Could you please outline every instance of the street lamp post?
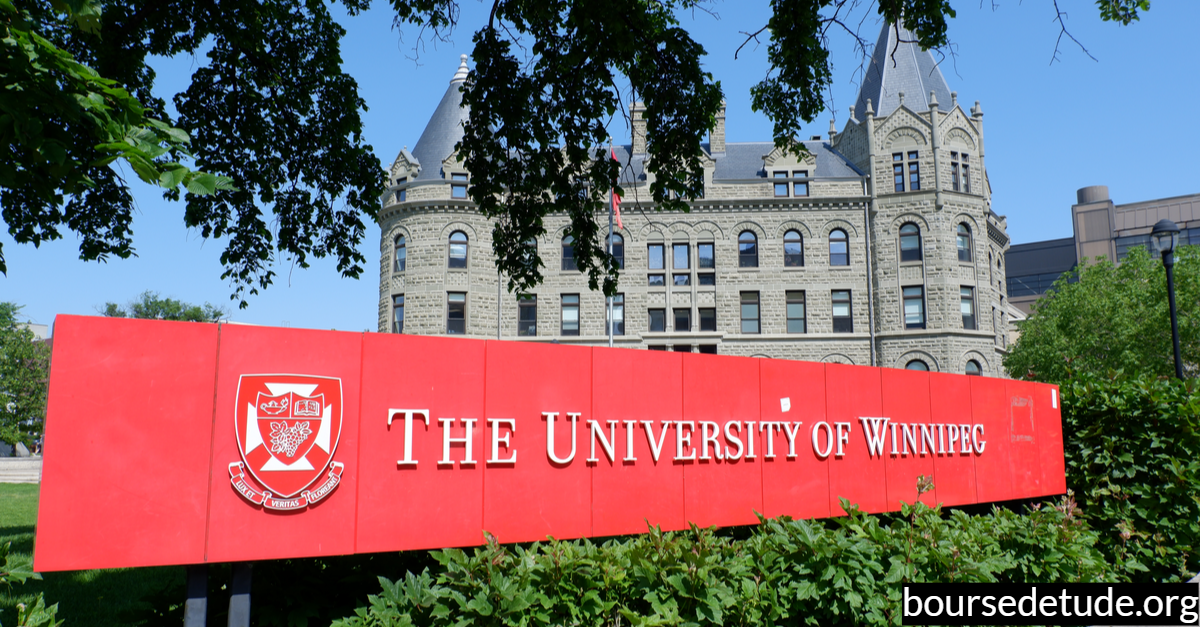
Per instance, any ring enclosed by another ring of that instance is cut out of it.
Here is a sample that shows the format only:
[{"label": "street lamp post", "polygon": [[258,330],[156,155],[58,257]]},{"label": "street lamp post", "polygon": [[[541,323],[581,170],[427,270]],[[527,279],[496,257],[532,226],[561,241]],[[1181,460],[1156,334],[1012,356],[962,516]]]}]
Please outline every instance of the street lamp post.
[{"label": "street lamp post", "polygon": [[1177,378],[1183,380],[1183,375],[1180,348],[1180,343],[1177,320],[1177,314],[1173,281],[1173,269],[1174,261],[1173,252],[1178,242],[1179,227],[1172,221],[1168,219],[1162,219],[1155,224],[1151,233],[1152,238],[1161,253],[1166,274],[1173,344],[1175,369]]}]

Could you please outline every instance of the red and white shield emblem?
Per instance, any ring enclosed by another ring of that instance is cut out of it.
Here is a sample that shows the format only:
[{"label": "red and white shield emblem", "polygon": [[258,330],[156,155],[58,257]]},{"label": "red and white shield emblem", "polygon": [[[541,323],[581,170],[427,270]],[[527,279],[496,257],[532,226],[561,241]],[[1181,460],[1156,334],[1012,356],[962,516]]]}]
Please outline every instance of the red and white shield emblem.
[{"label": "red and white shield emblem", "polygon": [[[268,509],[285,510],[301,509],[326,497],[340,482],[343,464],[333,461],[341,430],[343,413],[341,381],[337,378],[306,375],[241,375],[238,386],[235,415],[236,434],[242,461],[230,464],[231,482],[236,490],[249,500]],[[246,470],[262,489],[257,489],[246,475]]]}]

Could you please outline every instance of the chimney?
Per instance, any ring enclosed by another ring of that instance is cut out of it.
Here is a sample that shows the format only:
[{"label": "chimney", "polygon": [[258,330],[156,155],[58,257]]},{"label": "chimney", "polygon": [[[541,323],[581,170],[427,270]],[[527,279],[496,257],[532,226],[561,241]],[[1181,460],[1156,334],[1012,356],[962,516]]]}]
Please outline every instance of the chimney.
[{"label": "chimney", "polygon": [[837,131],[836,129],[834,120],[830,118],[829,130],[828,137],[830,142],[833,142],[837,135]]},{"label": "chimney", "polygon": [[715,124],[710,133],[710,154],[721,153],[726,153],[725,127],[726,109],[726,103],[723,99],[715,120]]},{"label": "chimney", "polygon": [[631,105],[630,109],[632,129],[631,135],[632,139],[632,154],[636,154],[641,155],[646,153],[647,142],[646,141],[646,123],[644,117],[644,104],[640,102],[636,102]]}]

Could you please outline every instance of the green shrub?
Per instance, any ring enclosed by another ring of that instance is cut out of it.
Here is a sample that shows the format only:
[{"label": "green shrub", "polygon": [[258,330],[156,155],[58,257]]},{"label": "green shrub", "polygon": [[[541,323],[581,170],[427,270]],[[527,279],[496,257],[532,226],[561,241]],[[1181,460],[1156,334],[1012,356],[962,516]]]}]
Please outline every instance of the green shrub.
[{"label": "green shrub", "polygon": [[1077,376],[1062,387],[1065,451],[1068,485],[1074,489],[1100,539],[1099,547],[1110,561],[1117,565],[1126,578],[1135,581],[1184,581],[1200,568],[1200,399],[1195,382],[1146,376],[1133,377],[1118,373],[1108,378],[1087,374]]},{"label": "green shrub", "polygon": [[341,627],[396,626],[446,624],[485,626],[516,625],[743,625],[847,624],[899,625],[902,582],[1099,582],[1115,576],[1094,546],[1096,539],[1069,497],[1054,507],[1036,507],[1023,515],[997,508],[982,516],[907,505],[900,515],[868,516],[847,503],[850,515],[825,521],[765,520],[744,539],[729,538],[707,528],[668,533],[653,529],[644,535],[595,543],[588,540],[546,542],[523,546],[505,546],[492,542],[480,549],[433,551],[438,567],[392,580],[380,577],[381,590],[352,616],[333,623]]}]

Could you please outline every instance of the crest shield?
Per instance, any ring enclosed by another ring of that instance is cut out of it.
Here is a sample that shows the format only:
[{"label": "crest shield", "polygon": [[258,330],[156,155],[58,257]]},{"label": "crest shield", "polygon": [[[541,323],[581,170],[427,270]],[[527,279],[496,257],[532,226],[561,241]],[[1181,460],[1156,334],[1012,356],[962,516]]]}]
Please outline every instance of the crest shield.
[{"label": "crest shield", "polygon": [[[292,374],[267,375],[241,375],[238,386],[235,416],[235,430],[242,461],[230,465],[231,481],[238,492],[255,503],[271,509],[289,510],[302,508],[327,496],[339,482],[343,465],[332,460],[340,437],[343,414],[341,382],[339,378]],[[265,490],[259,491],[247,479],[245,471]]]}]

